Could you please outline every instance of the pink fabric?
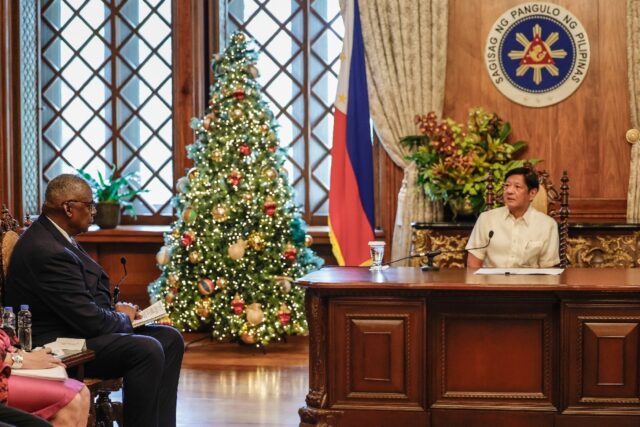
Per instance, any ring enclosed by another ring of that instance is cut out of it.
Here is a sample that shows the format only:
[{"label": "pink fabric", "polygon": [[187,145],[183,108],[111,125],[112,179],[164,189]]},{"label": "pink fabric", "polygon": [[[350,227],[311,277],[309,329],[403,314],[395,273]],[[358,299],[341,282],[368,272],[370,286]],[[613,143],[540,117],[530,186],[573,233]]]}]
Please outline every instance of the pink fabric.
[{"label": "pink fabric", "polygon": [[51,417],[70,402],[84,386],[81,382],[72,379],[68,379],[64,381],[58,381],[15,376],[9,377],[9,385],[8,406],[20,409],[41,417],[47,419]]},{"label": "pink fabric", "polygon": [[11,352],[16,351],[11,344],[11,340],[8,334],[4,330],[0,329],[0,399],[0,403],[6,404],[8,396],[8,379],[11,373],[11,369],[9,365],[4,362],[7,352]]},{"label": "pink fabric", "polygon": [[28,412],[46,419],[50,418],[59,410],[68,404],[80,391],[84,387],[83,383],[69,378],[63,382],[44,379],[39,379],[15,376],[10,376],[11,368],[4,361],[7,352],[15,352],[8,334],[0,328],[0,402],[6,401],[7,405]]}]

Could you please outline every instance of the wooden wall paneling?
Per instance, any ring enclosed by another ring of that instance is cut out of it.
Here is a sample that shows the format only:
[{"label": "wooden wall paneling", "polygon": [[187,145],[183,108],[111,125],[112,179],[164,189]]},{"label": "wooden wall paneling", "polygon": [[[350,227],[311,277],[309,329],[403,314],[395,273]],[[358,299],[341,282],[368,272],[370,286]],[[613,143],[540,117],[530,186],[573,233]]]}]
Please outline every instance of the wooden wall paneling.
[{"label": "wooden wall paneling", "polygon": [[501,14],[522,1],[515,0],[496,0],[479,4],[478,0],[450,0],[446,86],[444,115],[465,122],[468,108],[479,105],[497,113],[512,124],[514,140],[522,139],[529,141],[529,147],[522,157],[544,158],[544,167],[556,181],[565,169],[569,171],[572,221],[611,221],[624,222],[626,214],[626,197],[629,173],[630,147],[623,136],[630,125],[626,57],[626,2],[597,0],[560,0],[554,1],[578,17],[588,33],[591,49],[591,60],[589,70],[583,83],[570,97],[558,104],[542,108],[532,108],[513,103],[496,89],[486,71],[483,58],[486,39],[490,27]]},{"label": "wooden wall paneling", "polygon": [[19,59],[16,54],[19,50],[19,3],[9,0],[0,0],[0,20],[2,24],[0,32],[0,102],[3,107],[2,114],[0,114],[0,204],[5,204],[17,220],[22,219],[20,152],[20,133],[19,74]]},{"label": "wooden wall paneling", "polygon": [[174,180],[185,175],[185,170],[193,163],[187,158],[186,147],[194,141],[194,133],[190,126],[190,118],[203,116],[207,102],[207,96],[208,90],[205,86],[210,54],[206,41],[209,22],[205,22],[205,18],[210,18],[210,14],[204,11],[215,10],[214,0],[202,1],[198,0],[182,1],[173,0],[174,29],[173,34],[173,44],[174,60],[173,67],[174,97],[173,101],[174,109],[173,123],[174,129]]},{"label": "wooden wall paneling", "polygon": [[127,263],[127,276],[120,286],[120,301],[130,302],[137,305],[142,309],[148,307],[150,303],[147,287],[153,281],[161,275],[156,263],[155,256],[161,244],[157,243],[144,243],[136,244],[132,243],[125,245],[118,243],[107,243],[83,242],[82,246],[104,270],[110,278],[112,288],[123,276],[124,271],[120,259],[125,256]]},{"label": "wooden wall paneling", "polygon": [[[594,36],[598,37],[598,56],[593,58],[597,60],[600,73],[599,84],[600,90],[593,99],[584,101],[598,112],[595,118],[600,127],[600,148],[599,157],[602,167],[602,173],[595,179],[603,185],[601,197],[609,197],[621,201],[626,201],[628,188],[630,155],[631,145],[627,143],[624,135],[630,127],[630,101],[627,72],[627,60],[626,1],[609,1],[599,0],[597,4],[598,16],[598,27],[600,31],[596,30]],[[591,10],[591,6],[587,5],[584,12]],[[626,203],[623,208],[626,212]]]}]

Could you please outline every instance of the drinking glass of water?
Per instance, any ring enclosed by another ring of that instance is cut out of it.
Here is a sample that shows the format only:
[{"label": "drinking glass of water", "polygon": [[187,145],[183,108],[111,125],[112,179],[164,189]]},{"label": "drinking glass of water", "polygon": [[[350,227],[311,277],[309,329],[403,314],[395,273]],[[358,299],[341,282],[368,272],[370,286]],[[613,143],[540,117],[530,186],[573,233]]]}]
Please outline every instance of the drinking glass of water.
[{"label": "drinking glass of water", "polygon": [[382,261],[384,256],[385,242],[383,241],[371,241],[367,244],[369,245],[370,253],[372,264],[370,268],[371,271],[379,271],[383,270]]}]

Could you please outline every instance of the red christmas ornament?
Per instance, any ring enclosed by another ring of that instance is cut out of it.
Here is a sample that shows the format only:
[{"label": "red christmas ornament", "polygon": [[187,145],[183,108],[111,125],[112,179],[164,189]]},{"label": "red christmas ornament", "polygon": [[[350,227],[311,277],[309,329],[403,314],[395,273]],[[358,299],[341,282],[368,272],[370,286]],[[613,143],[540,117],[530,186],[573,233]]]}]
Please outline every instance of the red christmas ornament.
[{"label": "red christmas ornament", "polygon": [[195,238],[194,234],[190,232],[185,232],[181,237],[180,242],[182,246],[186,248],[187,247],[194,243]]},{"label": "red christmas ornament", "polygon": [[251,149],[248,145],[244,144],[242,145],[241,145],[239,149],[240,153],[244,156],[247,156],[251,154]]},{"label": "red christmas ornament", "polygon": [[233,94],[234,98],[235,98],[239,101],[241,101],[245,99],[245,93],[242,87],[238,87],[234,90]]},{"label": "red christmas ornament", "polygon": [[280,323],[284,326],[286,326],[289,322],[291,318],[291,311],[287,305],[283,303],[280,307],[280,308],[277,314],[277,317]]},{"label": "red christmas ornament", "polygon": [[297,254],[297,250],[294,245],[290,244],[287,244],[283,253],[283,255],[287,260],[291,262],[295,261]]},{"label": "red christmas ornament", "polygon": [[272,146],[267,149],[272,153],[275,153],[277,149],[277,146]]},{"label": "red christmas ornament", "polygon": [[280,323],[284,326],[286,326],[289,322],[292,314],[284,312],[279,312],[277,316]]},{"label": "red christmas ornament", "polygon": [[277,203],[270,197],[267,197],[263,205],[265,213],[269,216],[273,216],[277,207]]},{"label": "red christmas ornament", "polygon": [[236,170],[232,170],[228,177],[228,181],[232,186],[237,187],[241,179],[241,174]]},{"label": "red christmas ornament", "polygon": [[232,299],[231,305],[233,309],[235,314],[238,315],[242,314],[245,304],[244,300],[240,297],[238,293],[236,293],[233,300]]}]

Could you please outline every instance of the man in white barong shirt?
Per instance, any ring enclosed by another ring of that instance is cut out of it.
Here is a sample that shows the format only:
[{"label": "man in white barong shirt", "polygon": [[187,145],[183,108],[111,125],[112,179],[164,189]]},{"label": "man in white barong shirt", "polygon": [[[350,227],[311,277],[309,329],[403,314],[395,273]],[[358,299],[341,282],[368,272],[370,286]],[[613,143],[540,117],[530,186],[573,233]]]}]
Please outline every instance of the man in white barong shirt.
[{"label": "man in white barong shirt", "polygon": [[487,267],[492,268],[549,268],[559,264],[559,239],[557,222],[552,218],[530,206],[539,188],[539,182],[536,173],[528,168],[514,168],[507,173],[503,189],[505,206],[482,213],[475,224],[466,247],[468,251],[467,266],[471,268]]}]

